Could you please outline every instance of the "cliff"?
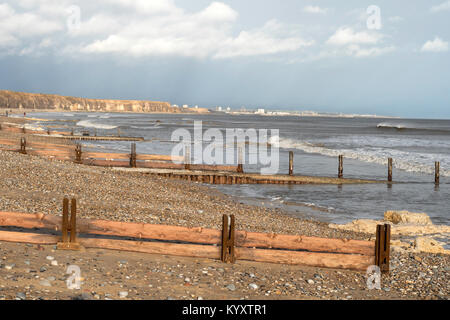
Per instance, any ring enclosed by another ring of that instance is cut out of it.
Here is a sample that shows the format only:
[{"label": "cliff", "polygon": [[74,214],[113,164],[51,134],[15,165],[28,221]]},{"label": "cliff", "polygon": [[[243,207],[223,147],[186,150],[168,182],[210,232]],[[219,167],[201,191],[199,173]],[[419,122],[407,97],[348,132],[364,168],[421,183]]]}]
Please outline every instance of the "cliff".
[{"label": "cliff", "polygon": [[131,100],[116,100],[94,99],[89,99],[47,94],[40,94],[16,92],[4,90],[0,90],[0,108],[15,109],[51,110],[60,111],[89,111],[112,112],[150,112],[173,113],[178,113],[182,111],[176,107],[172,107],[170,103],[166,102]]}]

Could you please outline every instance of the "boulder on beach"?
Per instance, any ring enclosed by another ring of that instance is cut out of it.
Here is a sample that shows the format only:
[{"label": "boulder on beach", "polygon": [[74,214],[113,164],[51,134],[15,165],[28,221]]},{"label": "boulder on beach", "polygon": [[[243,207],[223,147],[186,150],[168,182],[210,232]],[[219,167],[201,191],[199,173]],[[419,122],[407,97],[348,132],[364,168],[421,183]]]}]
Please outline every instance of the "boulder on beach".
[{"label": "boulder on beach", "polygon": [[429,216],[425,213],[413,213],[406,211],[387,211],[384,215],[384,220],[359,219],[343,225],[335,224],[329,224],[329,227],[349,231],[365,233],[375,236],[376,228],[378,224],[391,224],[391,235],[406,236],[409,241],[413,236],[413,243],[404,242],[399,240],[391,240],[391,248],[395,251],[405,251],[450,254],[450,250],[443,249],[445,244],[433,239],[434,236],[450,238],[450,226],[444,225],[434,225]]},{"label": "boulder on beach", "polygon": [[417,225],[433,225],[433,224],[429,216],[425,213],[414,213],[407,211],[386,211],[384,215],[384,220],[391,222],[395,224],[407,223]]},{"label": "boulder on beach", "polygon": [[444,249],[443,245],[445,245],[445,244],[434,239],[430,237],[417,237],[414,241],[414,245],[416,253],[417,252],[424,252],[438,254],[450,254],[450,250],[448,250]]}]

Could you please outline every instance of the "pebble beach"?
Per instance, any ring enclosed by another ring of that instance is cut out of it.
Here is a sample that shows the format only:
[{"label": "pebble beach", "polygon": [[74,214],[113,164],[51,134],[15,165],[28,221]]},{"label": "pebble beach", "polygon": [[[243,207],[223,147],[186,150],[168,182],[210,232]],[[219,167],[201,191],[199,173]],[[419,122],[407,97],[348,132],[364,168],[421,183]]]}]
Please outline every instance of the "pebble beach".
[{"label": "pebble beach", "polygon": [[[381,290],[368,290],[365,272],[239,261],[230,266],[214,260],[143,254],[93,249],[77,252],[59,251],[53,246],[0,242],[0,299],[448,299],[450,295],[449,255],[439,254],[393,252],[391,258],[391,273],[383,275]],[[136,172],[119,172],[108,168],[94,167],[20,154],[16,152],[0,151],[0,211],[61,215],[64,196],[77,198],[79,217],[123,221],[221,229],[222,214],[235,214],[237,230],[314,236],[329,238],[374,240],[374,234],[331,228],[325,223],[312,220],[302,220],[287,215],[282,210],[248,205],[199,183],[152,176]],[[79,265],[83,274],[83,284],[80,290],[67,289],[65,268],[72,263]]]}]

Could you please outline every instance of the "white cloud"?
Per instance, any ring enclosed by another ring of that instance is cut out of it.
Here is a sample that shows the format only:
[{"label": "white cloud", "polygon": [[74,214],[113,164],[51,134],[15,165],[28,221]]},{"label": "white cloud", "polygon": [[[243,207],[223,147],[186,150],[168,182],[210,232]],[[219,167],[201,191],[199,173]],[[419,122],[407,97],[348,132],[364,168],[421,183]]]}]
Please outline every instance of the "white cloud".
[{"label": "white cloud", "polygon": [[449,49],[449,43],[445,41],[444,41],[438,37],[434,37],[436,39],[427,41],[422,47],[421,50],[423,52],[447,52]]},{"label": "white cloud", "polygon": [[395,50],[394,46],[381,47],[377,47],[363,48],[360,45],[354,44],[346,48],[346,54],[350,56],[353,56],[359,58],[368,57],[372,57],[377,56],[391,52]]},{"label": "white cloud", "polygon": [[365,31],[367,30],[357,31],[350,27],[340,27],[334,34],[329,37],[325,44],[326,48],[318,56],[321,58],[327,57],[348,56],[359,58],[373,57],[382,55],[394,51],[396,48],[392,45],[382,45],[386,36],[376,31]]},{"label": "white cloud", "polygon": [[450,0],[441,4],[431,7],[430,11],[433,13],[435,13],[443,11],[449,11],[450,9]]},{"label": "white cloud", "polygon": [[232,32],[233,26],[238,17],[238,13],[226,4],[218,2],[213,2],[207,8],[195,13],[186,13],[176,8],[171,12],[167,12],[152,19],[134,19],[126,21],[119,29],[108,34],[102,39],[98,39],[80,48],[81,53],[117,53],[139,57],[148,56],[161,56],[166,55],[202,58],[231,58],[243,56],[255,56],[294,51],[303,46],[309,46],[310,42],[305,41],[297,35],[291,35],[289,30],[283,30],[282,25],[275,21],[269,21],[263,27],[250,30],[243,30],[234,36]]},{"label": "white cloud", "polygon": [[326,8],[322,8],[318,6],[315,6],[309,5],[305,7],[304,7],[303,11],[308,13],[319,14],[325,14],[327,13],[327,9]]},{"label": "white cloud", "polygon": [[[249,30],[237,29],[239,13],[224,2],[210,2],[204,9],[193,12],[188,12],[175,4],[173,0],[102,0],[102,9],[99,13],[89,0],[80,0],[76,2],[69,0],[12,0],[7,4],[0,4],[0,46],[14,48],[16,53],[24,55],[53,50],[65,54],[118,54],[124,56],[144,57],[151,56],[180,56],[215,59],[268,55],[295,51],[314,42],[304,40],[299,34],[298,27],[287,26],[274,20],[269,21],[261,27]],[[74,2],[81,8],[81,22],[78,28],[68,28],[69,8]]]},{"label": "white cloud", "polygon": [[365,31],[355,32],[352,28],[348,27],[341,27],[327,40],[327,44],[335,45],[340,46],[351,44],[375,44],[379,42],[383,37],[382,35],[376,32],[371,32]]}]

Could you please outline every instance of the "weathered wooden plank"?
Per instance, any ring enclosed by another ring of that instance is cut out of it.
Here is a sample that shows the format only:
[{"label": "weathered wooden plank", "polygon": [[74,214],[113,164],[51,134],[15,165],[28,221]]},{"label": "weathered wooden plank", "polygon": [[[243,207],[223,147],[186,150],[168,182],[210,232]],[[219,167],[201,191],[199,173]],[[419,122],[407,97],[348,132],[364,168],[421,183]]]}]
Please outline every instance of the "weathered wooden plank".
[{"label": "weathered wooden plank", "polygon": [[[90,219],[77,219],[77,231],[80,233],[142,238],[172,241],[179,241],[195,243],[214,244],[220,245],[222,239],[222,235],[220,230],[202,228],[190,228],[178,226],[160,225],[124,222]],[[375,255],[374,242],[357,240],[334,239],[289,235],[282,235],[241,231],[236,231],[235,235],[236,239],[236,246],[245,247],[270,248],[297,250],[305,250],[321,252],[354,253],[371,256]],[[60,229],[61,223],[61,217],[51,215],[18,213],[10,212],[0,212],[0,225],[5,226],[16,226],[26,228],[40,228],[56,230]]]}]

